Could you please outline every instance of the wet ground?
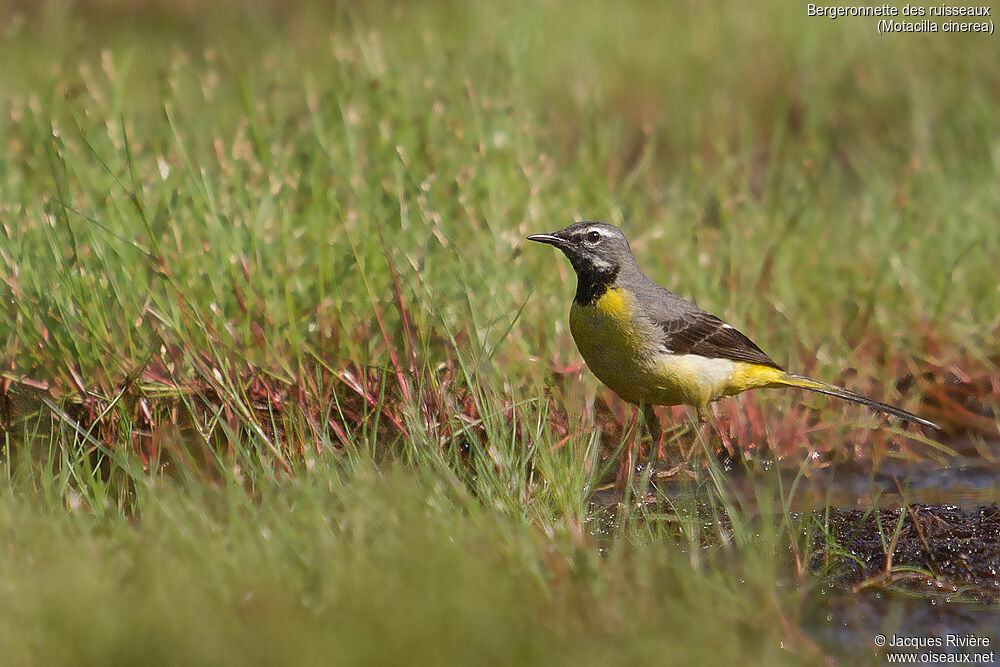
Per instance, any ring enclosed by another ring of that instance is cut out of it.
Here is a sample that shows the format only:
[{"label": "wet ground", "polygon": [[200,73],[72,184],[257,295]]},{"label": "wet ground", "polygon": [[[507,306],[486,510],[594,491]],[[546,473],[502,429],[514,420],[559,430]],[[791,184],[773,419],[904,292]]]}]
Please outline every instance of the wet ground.
[{"label": "wet ground", "polygon": [[[970,441],[955,447],[959,455],[939,461],[888,458],[873,466],[872,461],[828,463],[814,466],[800,462],[761,462],[735,465],[727,474],[727,487],[735,492],[732,499],[747,516],[781,514],[784,504],[796,519],[812,517],[812,526],[823,526],[811,534],[809,567],[822,586],[806,605],[804,630],[826,655],[846,659],[869,654],[873,664],[887,664],[890,655],[914,654],[916,663],[937,664],[968,661],[977,664],[1000,664],[1000,442]],[[621,495],[611,486],[596,490],[591,501],[605,521],[594,523],[598,541],[615,514],[611,509],[621,501]],[[657,493],[677,497],[694,491],[690,480],[659,481]],[[770,485],[777,493],[759,493],[761,484]]]},{"label": "wet ground", "polygon": [[[948,459],[945,464],[929,460],[918,461],[895,459],[885,459],[875,468],[870,461],[843,463],[812,475],[806,485],[800,485],[805,495],[795,499],[801,507],[829,505],[840,508],[897,507],[903,502],[936,505],[952,505],[969,509],[982,505],[1000,502],[1000,462],[987,460],[980,456],[965,453]],[[781,471],[787,484],[794,480],[797,471]],[[990,448],[1000,454],[1000,442]]]},{"label": "wet ground", "polygon": [[912,504],[905,507],[875,511],[862,510],[832,511],[825,518],[828,531],[814,536],[812,569],[826,574],[831,583],[854,590],[870,587],[890,586],[919,595],[940,598],[945,601],[967,601],[991,604],[1000,600],[1000,508],[995,504],[971,510],[950,506]]}]

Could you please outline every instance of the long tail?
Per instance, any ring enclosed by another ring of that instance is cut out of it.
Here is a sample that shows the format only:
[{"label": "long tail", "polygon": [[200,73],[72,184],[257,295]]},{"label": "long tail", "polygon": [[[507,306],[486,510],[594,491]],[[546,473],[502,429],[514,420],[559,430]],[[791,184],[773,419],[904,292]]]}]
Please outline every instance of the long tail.
[{"label": "long tail", "polygon": [[901,409],[833,385],[827,384],[808,377],[786,373],[774,383],[782,385],[802,388],[854,402],[865,406],[873,410],[895,416],[907,421],[941,430],[940,426],[933,422]]}]

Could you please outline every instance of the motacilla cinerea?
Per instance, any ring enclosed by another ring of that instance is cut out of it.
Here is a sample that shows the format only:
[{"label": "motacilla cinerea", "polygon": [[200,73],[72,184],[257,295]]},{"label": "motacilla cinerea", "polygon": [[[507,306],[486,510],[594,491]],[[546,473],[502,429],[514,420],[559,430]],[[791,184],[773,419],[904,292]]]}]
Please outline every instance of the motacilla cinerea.
[{"label": "motacilla cinerea", "polygon": [[787,373],[744,334],[683,298],[655,284],[639,268],[623,233],[616,226],[595,222],[579,222],[555,233],[530,235],[527,239],[556,246],[569,258],[579,281],[570,313],[570,330],[581,354],[594,375],[627,402],[643,406],[651,432],[658,427],[651,405],[692,405],[701,421],[705,421],[708,402],[756,388],[798,387],[852,401],[911,422],[938,429],[937,424],[906,411],[850,391],[803,376]]}]

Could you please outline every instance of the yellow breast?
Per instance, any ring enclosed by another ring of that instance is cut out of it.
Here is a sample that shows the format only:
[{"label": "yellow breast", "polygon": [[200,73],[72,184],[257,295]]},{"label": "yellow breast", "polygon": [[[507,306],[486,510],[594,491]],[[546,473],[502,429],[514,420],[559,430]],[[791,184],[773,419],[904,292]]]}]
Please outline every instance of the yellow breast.
[{"label": "yellow breast", "polygon": [[574,302],[570,314],[570,329],[579,350],[591,371],[605,384],[627,401],[637,402],[645,400],[643,388],[645,377],[648,373],[648,360],[654,349],[655,342],[635,319],[636,302],[633,295],[622,288],[610,288],[592,304],[584,305]]},{"label": "yellow breast", "polygon": [[634,322],[636,304],[634,296],[622,288],[610,288],[592,304],[584,306],[574,301],[570,314],[570,328],[575,341],[586,359],[591,352],[595,353],[604,348],[611,347],[624,353],[639,351],[643,343],[638,328]]}]

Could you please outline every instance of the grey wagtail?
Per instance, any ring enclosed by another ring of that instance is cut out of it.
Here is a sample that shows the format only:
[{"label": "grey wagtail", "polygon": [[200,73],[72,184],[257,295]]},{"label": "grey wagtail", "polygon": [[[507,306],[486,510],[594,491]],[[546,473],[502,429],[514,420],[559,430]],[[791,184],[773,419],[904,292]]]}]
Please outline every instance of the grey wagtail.
[{"label": "grey wagtail", "polygon": [[756,388],[797,387],[851,401],[911,422],[939,429],[937,424],[901,409],[827,383],[786,372],[744,334],[685,299],[655,284],[639,269],[624,233],[615,226],[597,222],[578,222],[558,232],[527,236],[529,240],[554,245],[568,257],[579,280],[570,313],[570,330],[580,352],[593,374],[626,401],[643,407],[651,433],[660,428],[650,406],[690,405],[703,423],[707,419],[707,403]]}]

